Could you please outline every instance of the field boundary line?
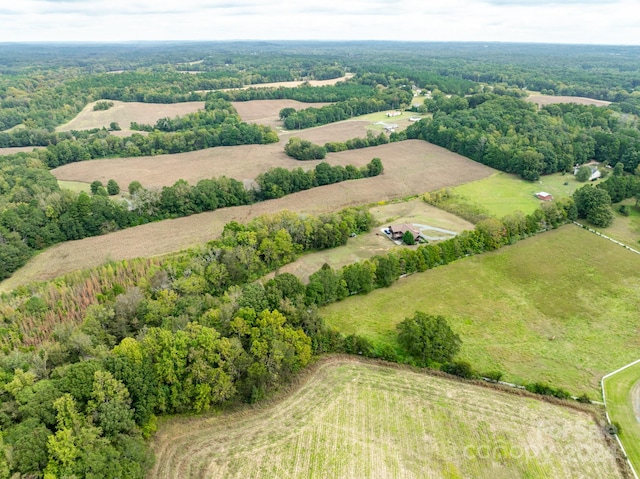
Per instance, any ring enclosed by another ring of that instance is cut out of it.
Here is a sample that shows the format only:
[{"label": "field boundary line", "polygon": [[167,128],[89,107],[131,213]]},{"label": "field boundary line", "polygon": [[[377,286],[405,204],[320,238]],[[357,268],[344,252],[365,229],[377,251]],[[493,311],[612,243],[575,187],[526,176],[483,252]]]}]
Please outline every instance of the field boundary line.
[{"label": "field boundary line", "polygon": [[[606,401],[606,394],[604,386],[604,381],[610,377],[628,368],[640,363],[640,358],[602,377],[601,382],[602,396],[605,408],[605,414],[608,424],[612,425],[609,414],[607,410]],[[635,478],[636,479],[640,479],[633,465],[630,460],[628,455],[618,435],[619,434],[614,434],[616,439]]]},{"label": "field boundary line", "polygon": [[637,250],[621,242],[616,240],[593,229],[576,221],[573,221],[573,225],[574,224],[612,242],[619,245],[632,252],[640,255],[640,251]]}]

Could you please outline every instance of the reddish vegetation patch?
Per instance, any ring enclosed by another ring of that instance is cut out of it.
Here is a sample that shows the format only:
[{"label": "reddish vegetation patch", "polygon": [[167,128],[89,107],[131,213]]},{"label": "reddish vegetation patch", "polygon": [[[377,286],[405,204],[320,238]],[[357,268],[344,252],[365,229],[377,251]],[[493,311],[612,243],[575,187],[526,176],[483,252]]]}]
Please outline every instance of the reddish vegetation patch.
[{"label": "reddish vegetation patch", "polygon": [[553,96],[549,95],[535,94],[526,98],[526,100],[535,103],[539,106],[562,103],[574,103],[584,105],[606,106],[612,103],[611,102],[583,97],[569,96]]},{"label": "reddish vegetation patch", "polygon": [[[109,259],[116,260],[165,254],[208,241],[220,234],[225,223],[232,220],[245,222],[258,215],[285,209],[312,214],[337,210],[341,208],[414,195],[483,178],[493,174],[494,170],[437,146],[418,140],[409,140],[360,150],[354,150],[328,155],[328,161],[332,164],[364,164],[374,157],[380,157],[385,169],[382,176],[345,182],[301,192],[279,199],[247,206],[224,209],[183,218],[144,225],[101,236],[61,244],[44,251],[2,285],[3,289],[10,289],[29,281],[48,279],[73,270],[99,265]],[[299,162],[302,167],[308,162]]]}]

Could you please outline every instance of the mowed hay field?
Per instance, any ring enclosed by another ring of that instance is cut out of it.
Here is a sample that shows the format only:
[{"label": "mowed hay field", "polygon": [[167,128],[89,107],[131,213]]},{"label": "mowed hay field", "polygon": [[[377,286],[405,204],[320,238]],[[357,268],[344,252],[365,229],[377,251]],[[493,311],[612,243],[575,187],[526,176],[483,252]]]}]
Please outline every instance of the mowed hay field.
[{"label": "mowed hay field", "polygon": [[616,449],[607,443],[602,429],[590,414],[534,399],[410,371],[351,360],[331,359],[313,367],[313,371],[297,390],[270,405],[206,418],[175,418],[161,424],[152,444],[157,460],[148,478],[355,478],[541,478],[619,478],[623,476],[616,463]]},{"label": "mowed hay field", "polygon": [[467,361],[481,372],[502,371],[508,381],[520,383],[539,381],[566,389],[576,395],[587,392],[592,399],[600,398],[599,380],[602,376],[638,358],[640,347],[640,318],[637,313],[640,302],[640,256],[574,225],[568,225],[546,232],[491,253],[471,257],[402,279],[389,288],[376,290],[365,296],[355,296],[319,309],[327,323],[346,334],[357,333],[374,341],[397,347],[396,325],[417,310],[445,316],[464,342],[458,358]]},{"label": "mowed hay field", "polygon": [[[146,187],[172,186],[177,180],[182,179],[193,185],[200,180],[214,177],[225,176],[239,180],[253,179],[270,168],[279,167],[290,169],[301,167],[305,169],[314,168],[319,161],[299,161],[289,157],[284,152],[284,145],[292,135],[322,144],[328,141],[342,141],[359,136],[365,136],[368,123],[351,121],[340,124],[333,124],[280,136],[280,142],[266,145],[246,145],[212,148],[185,153],[131,158],[115,158],[85,161],[68,164],[50,171],[58,180],[83,182],[90,183],[95,180],[100,180],[105,184],[110,179],[114,179],[122,188],[126,188],[129,183],[136,180]],[[326,160],[333,165],[346,165],[351,163],[357,166],[363,166],[376,156],[372,149],[365,149],[366,155],[328,155]]]},{"label": "mowed hay field", "polygon": [[125,131],[129,131],[130,123],[135,122],[142,124],[155,124],[158,119],[168,117],[173,117],[195,112],[204,108],[205,103],[201,101],[197,102],[185,102],[168,104],[131,102],[125,102],[114,100],[109,100],[115,105],[107,110],[93,111],[94,102],[86,105],[80,113],[72,120],[56,128],[56,131],[84,130],[98,128],[109,128],[110,122],[116,122]]},{"label": "mowed hay field", "polygon": [[[376,156],[381,158],[385,169],[384,173],[377,177],[349,181],[300,192],[278,199],[246,206],[223,209],[183,218],[148,224],[111,233],[106,235],[62,243],[46,250],[35,257],[11,277],[0,284],[0,290],[9,290],[31,281],[45,280],[78,269],[96,266],[107,261],[159,255],[176,251],[217,238],[228,221],[245,222],[259,215],[284,210],[310,214],[336,211],[349,206],[354,206],[407,197],[448,186],[452,186],[491,175],[494,170],[421,140],[409,140],[365,149],[341,152],[334,155],[347,163],[364,164]],[[126,189],[124,181],[121,186]]]},{"label": "mowed hay field", "polygon": [[535,103],[540,107],[551,104],[566,103],[574,103],[584,105],[607,106],[612,102],[607,101],[575,96],[557,96],[538,94],[531,94],[525,100]]}]

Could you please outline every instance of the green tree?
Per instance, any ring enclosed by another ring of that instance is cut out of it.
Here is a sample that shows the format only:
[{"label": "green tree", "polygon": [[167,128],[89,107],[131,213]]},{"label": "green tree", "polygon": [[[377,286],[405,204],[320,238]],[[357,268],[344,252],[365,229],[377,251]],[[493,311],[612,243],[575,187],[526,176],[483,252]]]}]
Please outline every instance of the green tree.
[{"label": "green tree", "polygon": [[585,182],[590,178],[591,174],[591,168],[588,166],[584,165],[580,167],[579,167],[576,173],[576,179],[580,182]]},{"label": "green tree", "polygon": [[624,164],[621,162],[619,162],[615,164],[613,172],[614,176],[622,176],[624,171]]},{"label": "green tree", "polygon": [[111,179],[109,179],[107,185],[107,190],[108,194],[113,196],[114,195],[118,194],[120,192],[120,188],[118,184],[115,180]]},{"label": "green tree", "polygon": [[130,407],[131,402],[129,392],[123,383],[114,378],[110,372],[104,371],[96,371],[94,375],[93,388],[90,399],[87,405],[87,412],[92,416],[94,424],[101,428],[105,436],[114,436],[120,433],[129,433],[134,429],[135,425],[133,417],[133,412]]},{"label": "green tree", "polygon": [[143,188],[141,183],[136,180],[131,182],[128,186],[128,190],[130,194],[130,195],[134,195],[135,193]]},{"label": "green tree", "polygon": [[93,195],[97,194],[99,188],[102,187],[103,187],[103,183],[97,179],[90,184],[90,190]]},{"label": "green tree", "polygon": [[579,218],[587,219],[593,224],[598,227],[606,227],[610,225],[614,217],[611,208],[611,199],[608,192],[602,188],[596,188],[591,185],[587,185],[574,192],[573,197]]},{"label": "green tree", "polygon": [[417,310],[412,318],[406,318],[397,326],[399,342],[416,361],[420,365],[425,366],[432,362],[443,363],[450,362],[459,351],[461,346],[461,338],[452,331],[444,317],[430,315]]},{"label": "green tree", "polygon": [[403,235],[402,238],[403,243],[407,245],[413,245],[415,244],[415,240],[414,236],[412,232],[407,230]]}]

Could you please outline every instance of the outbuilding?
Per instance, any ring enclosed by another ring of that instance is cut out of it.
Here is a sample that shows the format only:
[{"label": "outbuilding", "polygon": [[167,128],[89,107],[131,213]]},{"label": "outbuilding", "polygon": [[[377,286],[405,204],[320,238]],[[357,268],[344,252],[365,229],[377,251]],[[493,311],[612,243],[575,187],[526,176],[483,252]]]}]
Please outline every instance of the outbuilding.
[{"label": "outbuilding", "polygon": [[535,193],[535,196],[539,199],[543,201],[549,201],[553,200],[553,196],[549,193],[542,191],[540,192]]}]

